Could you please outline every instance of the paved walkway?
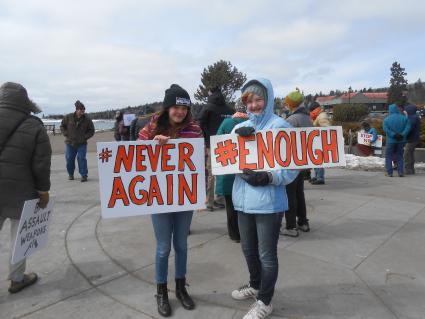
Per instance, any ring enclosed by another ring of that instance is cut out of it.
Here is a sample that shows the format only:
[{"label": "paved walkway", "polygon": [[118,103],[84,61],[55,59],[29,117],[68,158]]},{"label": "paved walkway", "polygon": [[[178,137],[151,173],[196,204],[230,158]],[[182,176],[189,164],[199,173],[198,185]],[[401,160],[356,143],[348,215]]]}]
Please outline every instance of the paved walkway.
[{"label": "paved walkway", "polygon": [[[323,186],[312,186],[306,183],[306,195],[312,231],[296,239],[281,237],[279,244],[280,272],[274,299],[275,318],[425,318],[425,174],[402,178],[387,178],[380,172],[368,172],[334,169],[327,171],[327,184]],[[7,248],[9,244],[8,223],[5,231],[0,233],[0,318],[45,318],[158,318],[154,297],[154,237],[149,216],[104,220],[100,218],[97,170],[95,154],[89,153],[89,182],[68,181],[62,156],[53,156],[52,194],[56,196],[55,214],[51,227],[48,247],[32,256],[27,269],[37,272],[41,278],[38,284],[16,295],[7,294]],[[242,318],[251,301],[237,302],[230,298],[230,291],[247,281],[247,270],[239,244],[231,242],[226,235],[225,211],[199,212],[194,216],[190,246],[188,272],[189,290],[197,301],[197,308],[193,311],[185,311],[176,300],[174,294],[170,295],[175,318]],[[173,260],[171,256],[169,277],[173,279]]]}]

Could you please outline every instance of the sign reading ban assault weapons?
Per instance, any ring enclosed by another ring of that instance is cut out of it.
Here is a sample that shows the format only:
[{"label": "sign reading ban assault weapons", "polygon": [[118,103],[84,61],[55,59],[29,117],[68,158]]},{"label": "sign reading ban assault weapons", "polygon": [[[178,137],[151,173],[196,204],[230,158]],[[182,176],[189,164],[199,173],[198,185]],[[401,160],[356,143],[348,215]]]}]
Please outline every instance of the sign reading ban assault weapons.
[{"label": "sign reading ban assault weapons", "polygon": [[170,139],[167,144],[159,145],[157,141],[115,142],[97,143],[98,162],[102,217],[107,218],[142,215],[192,210],[205,208],[206,193],[205,188],[205,160],[204,139],[196,138],[190,139]]},{"label": "sign reading ban assault weapons", "polygon": [[314,127],[308,128],[295,128],[275,129],[258,132],[248,137],[244,137],[234,134],[211,136],[211,143],[212,173],[215,175],[219,175],[239,173],[245,168],[261,171],[266,171],[284,169],[302,169],[324,167],[337,167],[346,165],[343,134],[341,126],[318,128]]}]

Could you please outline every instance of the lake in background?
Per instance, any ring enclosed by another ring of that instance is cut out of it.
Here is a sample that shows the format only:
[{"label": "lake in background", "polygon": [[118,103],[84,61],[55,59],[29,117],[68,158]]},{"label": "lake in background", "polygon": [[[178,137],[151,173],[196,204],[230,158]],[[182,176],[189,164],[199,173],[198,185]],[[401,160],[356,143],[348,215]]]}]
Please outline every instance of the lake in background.
[{"label": "lake in background", "polygon": [[[95,131],[97,132],[99,131],[112,130],[114,126],[115,121],[113,120],[93,120],[93,123],[95,127]],[[61,120],[42,119],[43,123],[46,125],[55,125],[55,132],[59,133],[60,132],[60,128]]]}]

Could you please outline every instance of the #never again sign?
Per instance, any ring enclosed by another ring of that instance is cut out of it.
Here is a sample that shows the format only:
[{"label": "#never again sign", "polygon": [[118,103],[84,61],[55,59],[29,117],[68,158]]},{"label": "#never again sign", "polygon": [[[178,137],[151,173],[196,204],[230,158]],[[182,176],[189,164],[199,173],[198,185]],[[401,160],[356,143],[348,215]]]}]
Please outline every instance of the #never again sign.
[{"label": "#never again sign", "polygon": [[153,214],[171,212],[185,211],[205,208],[206,193],[205,188],[205,158],[204,139],[198,138],[189,139],[170,139],[165,145],[159,145],[157,141],[112,142],[104,143],[97,143],[100,190],[102,218],[107,218]]},{"label": "#never again sign", "polygon": [[42,248],[46,245],[48,237],[48,231],[54,200],[51,198],[46,208],[42,209],[37,204],[39,199],[30,200],[25,202],[24,205],[14,246],[12,257],[12,264],[15,264]]},{"label": "#never again sign", "polygon": [[346,165],[344,147],[344,141],[341,126],[336,127],[316,128],[295,128],[275,129],[257,132],[250,136],[244,137],[234,134],[211,136],[211,161],[212,171],[214,175],[219,175],[240,173],[245,168],[261,171],[267,171],[285,169],[302,169],[324,167],[340,167]]}]

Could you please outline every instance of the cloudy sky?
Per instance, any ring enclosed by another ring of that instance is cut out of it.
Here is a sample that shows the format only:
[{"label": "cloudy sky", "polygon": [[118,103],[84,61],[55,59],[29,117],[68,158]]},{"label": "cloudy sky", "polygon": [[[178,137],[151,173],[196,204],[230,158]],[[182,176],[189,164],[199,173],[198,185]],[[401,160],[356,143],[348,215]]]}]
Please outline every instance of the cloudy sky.
[{"label": "cloudy sky", "polygon": [[36,0],[0,0],[0,82],[11,81],[22,83],[28,90],[30,95],[43,109],[46,114],[72,111],[74,101],[79,98],[90,111],[140,104],[162,100],[164,90],[172,83],[179,83],[193,95],[198,85],[203,68],[221,59],[227,60],[251,77],[261,76],[271,79],[277,96],[283,96],[291,89],[299,87],[307,93],[339,89],[388,86],[389,69],[393,61],[398,61],[406,69],[408,81],[413,82],[420,78],[425,79],[425,4],[424,0],[320,1],[309,0],[285,1],[217,0],[213,1],[189,0],[164,1],[119,0],[76,0],[70,1]]}]

